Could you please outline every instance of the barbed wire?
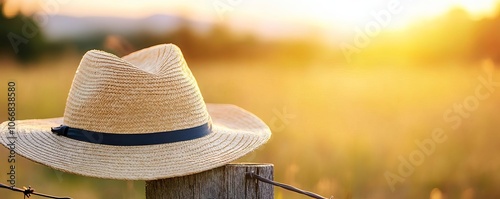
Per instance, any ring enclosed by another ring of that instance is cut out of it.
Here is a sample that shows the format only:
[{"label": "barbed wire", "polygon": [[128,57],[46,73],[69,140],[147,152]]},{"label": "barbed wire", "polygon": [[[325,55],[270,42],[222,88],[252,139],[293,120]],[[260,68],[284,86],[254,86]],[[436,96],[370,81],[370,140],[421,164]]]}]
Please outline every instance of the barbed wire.
[{"label": "barbed wire", "polygon": [[57,199],[72,199],[69,197],[59,197],[35,192],[35,191],[31,186],[27,187],[29,188],[23,187],[23,189],[15,187],[8,186],[4,184],[0,183],[0,188],[4,188],[13,191],[23,193],[25,199],[27,196],[28,198],[32,195],[35,195],[48,198]]},{"label": "barbed wire", "polygon": [[[258,175],[253,171],[250,172],[247,172],[246,175],[247,178],[259,180],[265,183],[266,183],[283,188],[284,189],[298,193],[304,195],[308,196],[312,198],[321,199],[328,199],[326,198],[315,193],[299,189],[290,185],[273,181]],[[333,199],[333,197],[332,195],[329,199]]]},{"label": "barbed wire", "polygon": [[[259,174],[254,174],[256,173],[252,171],[246,173],[246,177],[251,179],[255,179],[272,185],[280,187],[287,190],[291,191],[317,199],[328,199],[315,193],[299,189],[290,185],[273,181],[258,175]],[[0,188],[2,188],[17,192],[23,193],[25,199],[27,196],[28,198],[32,195],[35,195],[48,198],[55,199],[72,199],[69,197],[59,197],[41,193],[37,193],[31,186],[27,187],[29,188],[23,187],[23,189],[15,187],[8,186],[4,184],[0,183]],[[332,195],[329,199],[333,199]]]}]

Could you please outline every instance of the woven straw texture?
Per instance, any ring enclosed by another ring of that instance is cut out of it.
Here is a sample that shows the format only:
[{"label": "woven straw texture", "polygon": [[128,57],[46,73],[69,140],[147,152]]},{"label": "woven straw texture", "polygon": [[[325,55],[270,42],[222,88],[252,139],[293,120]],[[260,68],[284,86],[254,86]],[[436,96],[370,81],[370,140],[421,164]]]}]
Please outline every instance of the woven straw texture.
[{"label": "woven straw texture", "polygon": [[182,129],[201,125],[208,122],[208,116],[204,102],[195,80],[185,62],[179,49],[175,46],[166,46],[160,45],[130,54],[121,59],[111,54],[102,51],[92,50],[85,54],[76,73],[67,101],[64,116],[64,124],[76,128],[100,132],[121,133],[141,133],[167,131]]},{"label": "woven straw texture", "polygon": [[[15,151],[26,158],[59,170],[82,175],[102,178],[136,180],[149,180],[187,175],[204,171],[229,163],[256,149],[270,138],[271,133],[268,127],[256,116],[234,105],[205,104],[196,82],[187,65],[179,48],[172,44],[164,44],[141,50],[121,58],[102,51],[92,50],[85,54],[77,70],[68,96],[64,117],[47,119],[24,120],[16,121],[17,139],[15,145]],[[63,124],[71,127],[100,132],[123,134],[138,133],[142,134],[183,129],[198,126],[208,122],[212,124],[212,133],[204,137],[192,140],[173,143],[141,146],[113,146],[84,142],[53,134],[49,128]],[[7,147],[9,133],[6,121],[0,125],[0,142]]]}]

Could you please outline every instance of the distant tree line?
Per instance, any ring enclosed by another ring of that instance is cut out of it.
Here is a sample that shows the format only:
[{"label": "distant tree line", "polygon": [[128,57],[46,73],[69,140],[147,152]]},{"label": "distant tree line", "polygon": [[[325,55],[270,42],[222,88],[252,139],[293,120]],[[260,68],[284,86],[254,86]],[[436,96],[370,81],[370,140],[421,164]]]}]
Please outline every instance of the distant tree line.
[{"label": "distant tree line", "polygon": [[[345,63],[345,58],[342,52],[334,47],[325,47],[318,38],[307,38],[292,40],[264,40],[252,34],[236,34],[227,27],[220,24],[213,24],[209,31],[201,33],[190,27],[188,20],[173,31],[165,33],[156,33],[145,31],[133,34],[112,34],[104,32],[76,39],[56,41],[48,41],[38,25],[32,18],[20,14],[12,18],[7,18],[0,12],[0,54],[13,56],[22,61],[32,61],[43,55],[56,56],[69,48],[76,49],[82,53],[91,49],[103,49],[121,56],[138,49],[162,43],[173,43],[181,47],[186,58],[193,60],[222,59],[230,60],[253,59],[279,59],[294,62],[306,62],[316,59],[323,59],[335,63]],[[466,11],[456,8],[444,15],[431,20],[413,25],[402,33],[385,32],[373,38],[371,44],[356,55],[361,59],[372,61],[398,60],[420,62],[434,62],[446,60],[455,60],[472,61],[490,57],[500,63],[500,10],[498,8],[495,16],[478,20],[473,20]],[[0,11],[4,9],[0,3]]]},{"label": "distant tree line", "polygon": [[[0,13],[0,51],[3,55],[7,55],[15,57],[21,61],[33,61],[42,56],[56,56],[65,50],[74,49],[81,53],[85,52],[92,49],[103,49],[122,56],[135,50],[163,43],[173,43],[181,47],[186,58],[193,60],[216,59],[247,59],[272,57],[277,58],[280,53],[283,58],[290,55],[296,58],[308,59],[313,56],[313,52],[309,52],[294,46],[306,46],[308,50],[315,47],[305,41],[279,42],[262,41],[253,34],[237,34],[233,32],[226,26],[219,24],[213,24],[208,32],[200,32],[193,29],[187,20],[181,23],[180,27],[174,27],[172,31],[165,33],[157,33],[146,31],[133,34],[125,33],[121,34],[102,32],[75,39],[66,39],[54,41],[47,40],[36,21],[29,17],[19,14],[12,18],[6,18],[3,13]],[[3,10],[1,2],[0,4],[0,11]]]}]

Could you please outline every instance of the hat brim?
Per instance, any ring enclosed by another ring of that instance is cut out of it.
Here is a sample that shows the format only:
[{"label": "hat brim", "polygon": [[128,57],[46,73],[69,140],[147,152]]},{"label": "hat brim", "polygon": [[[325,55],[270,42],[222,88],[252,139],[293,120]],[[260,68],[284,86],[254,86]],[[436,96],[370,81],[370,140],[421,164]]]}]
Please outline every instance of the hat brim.
[{"label": "hat brim", "polygon": [[233,161],[256,149],[270,138],[271,133],[267,125],[254,115],[236,106],[231,105],[207,104],[207,108],[212,120],[212,133],[204,137],[192,140],[166,144],[139,146],[118,146],[104,145],[84,142],[53,134],[50,129],[62,124],[63,118],[59,118],[28,120],[22,120],[16,121],[16,139],[9,139],[8,121],[0,124],[0,142],[8,148],[9,141],[15,141],[14,145],[16,153],[38,163],[66,172],[87,176],[111,179],[138,180],[150,180],[194,174],[224,165]]}]

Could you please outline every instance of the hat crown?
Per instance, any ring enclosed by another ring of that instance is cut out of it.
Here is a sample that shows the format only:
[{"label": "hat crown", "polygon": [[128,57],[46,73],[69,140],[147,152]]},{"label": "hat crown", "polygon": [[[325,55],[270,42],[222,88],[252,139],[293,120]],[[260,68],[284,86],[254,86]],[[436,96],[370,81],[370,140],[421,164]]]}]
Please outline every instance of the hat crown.
[{"label": "hat crown", "polygon": [[86,53],[82,59],[75,75],[68,97],[64,114],[64,124],[71,127],[99,132],[128,134],[147,133],[170,131],[190,128],[202,125],[209,121],[209,116],[202,96],[195,79],[188,67],[179,48],[172,44],[163,44],[141,50],[120,58],[112,54],[96,50],[92,50]]}]

